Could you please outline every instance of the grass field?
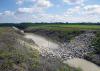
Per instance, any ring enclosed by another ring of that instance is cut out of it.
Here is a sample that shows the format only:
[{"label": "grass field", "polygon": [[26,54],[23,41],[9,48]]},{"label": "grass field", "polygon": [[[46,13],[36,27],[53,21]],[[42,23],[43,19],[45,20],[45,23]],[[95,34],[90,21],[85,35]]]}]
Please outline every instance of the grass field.
[{"label": "grass field", "polygon": [[79,35],[85,32],[85,31],[94,30],[99,31],[100,30],[100,26],[98,25],[75,25],[61,24],[35,24],[31,26],[30,26],[25,29],[25,32],[30,32],[35,33],[39,35],[43,35],[44,36],[45,34],[45,38],[47,36],[54,41],[54,40],[58,42],[67,42],[74,38],[74,37]]},{"label": "grass field", "polygon": [[36,25],[36,24],[32,26],[30,26],[30,28],[35,29],[41,29],[54,30],[69,30],[67,29],[72,30],[100,30],[100,25],[74,25],[60,24],[40,24]]}]

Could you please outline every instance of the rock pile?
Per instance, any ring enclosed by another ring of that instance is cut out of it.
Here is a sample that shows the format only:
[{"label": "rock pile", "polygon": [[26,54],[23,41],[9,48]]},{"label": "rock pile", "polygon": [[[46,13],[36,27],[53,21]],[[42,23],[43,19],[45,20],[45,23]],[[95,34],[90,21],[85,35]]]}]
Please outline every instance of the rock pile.
[{"label": "rock pile", "polygon": [[87,32],[82,34],[78,36],[77,36],[68,43],[66,43],[59,45],[60,46],[56,49],[51,49],[47,51],[43,51],[43,56],[52,57],[57,57],[63,59],[61,60],[65,60],[77,57],[80,58],[84,58],[84,55],[92,51],[93,51],[93,49],[89,47],[91,40],[95,37],[94,33],[90,32]]},{"label": "rock pile", "polygon": [[68,60],[69,59],[78,57],[79,58],[84,58],[84,54],[85,55],[90,52],[94,50],[88,46],[91,44],[91,40],[95,37],[95,34],[92,32],[86,32],[82,34],[78,36],[77,36],[74,38],[69,42],[62,44],[57,44],[53,42],[49,41],[49,40],[39,36],[33,35],[35,34],[31,35],[33,34],[28,34],[27,38],[29,38],[33,40],[38,46],[36,49],[39,49],[40,53],[43,57],[52,58],[60,58],[62,60]]}]

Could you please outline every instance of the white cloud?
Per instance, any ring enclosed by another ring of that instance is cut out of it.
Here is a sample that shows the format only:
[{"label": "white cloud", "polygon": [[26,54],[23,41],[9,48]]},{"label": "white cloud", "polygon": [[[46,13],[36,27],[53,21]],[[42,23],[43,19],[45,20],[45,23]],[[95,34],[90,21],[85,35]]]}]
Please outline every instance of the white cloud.
[{"label": "white cloud", "polygon": [[14,14],[14,12],[10,11],[4,11],[2,14],[6,16],[13,16]]},{"label": "white cloud", "polygon": [[[24,4],[22,3],[26,1],[31,2],[33,2],[33,5],[29,7],[22,7],[18,8],[15,12],[9,11],[5,11],[2,13],[0,13],[0,18],[4,16],[4,21],[6,17],[7,20],[9,20],[9,17],[11,21],[12,19],[12,17],[14,21],[14,18],[16,22],[90,22],[88,21],[93,22],[97,22],[99,21],[100,11],[100,5],[89,5],[85,6],[84,4],[84,6],[80,5],[67,9],[67,11],[65,13],[61,14],[49,14],[45,13],[45,9],[46,9],[53,6],[53,4],[49,1],[51,0],[16,0],[19,1],[19,4]],[[67,3],[70,4],[81,4],[85,1],[81,0],[63,0]]]},{"label": "white cloud", "polygon": [[46,22],[63,22],[67,19],[65,18],[67,17],[59,15],[55,14],[56,15],[52,14],[47,14],[43,13],[45,14],[40,14],[37,16],[40,21],[43,22],[43,21]]},{"label": "white cloud", "polygon": [[40,7],[46,7],[47,8],[53,6],[53,4],[48,0],[17,0],[16,3],[17,4],[21,5],[22,4],[25,2],[31,2],[32,4],[32,1],[34,5]]},{"label": "white cloud", "polygon": [[64,13],[68,15],[80,14],[81,8],[80,6],[77,6],[73,8],[70,8]]},{"label": "white cloud", "polygon": [[1,16],[3,14],[1,13],[0,13]]},{"label": "white cloud", "polygon": [[67,15],[73,15],[71,16],[76,15],[82,15],[80,16],[85,15],[98,15],[96,16],[100,15],[100,5],[89,5],[85,6],[76,6],[72,8],[70,8],[64,13]]},{"label": "white cloud", "polygon": [[18,8],[18,12],[21,13],[33,13],[33,8]]},{"label": "white cloud", "polygon": [[71,5],[76,4],[83,4],[84,0],[63,0],[64,2]]},{"label": "white cloud", "polygon": [[37,0],[16,0],[16,4],[22,5],[24,2],[35,2]]},{"label": "white cloud", "polygon": [[23,13],[32,14],[36,14],[44,12],[43,11],[43,9],[38,7],[30,7],[26,8],[18,8],[17,13],[20,14],[25,14]]},{"label": "white cloud", "polygon": [[86,14],[99,14],[100,16],[100,5],[88,5],[84,7],[84,9]]},{"label": "white cloud", "polygon": [[19,9],[15,12],[18,14],[18,13],[21,14],[25,13],[30,14],[37,13],[41,13],[45,11],[45,9],[49,8],[50,7],[54,5],[48,0],[17,0],[20,1],[29,1],[33,2],[34,5],[30,7],[26,7],[18,8]]},{"label": "white cloud", "polygon": [[37,4],[36,5],[40,7],[48,7],[46,8],[53,6],[53,4],[48,0],[37,0]]},{"label": "white cloud", "polygon": [[68,21],[77,22],[100,22],[99,20],[100,16],[99,18],[100,14],[100,5],[89,5],[85,6],[78,6],[71,8],[70,8],[64,13],[67,19],[68,18],[69,18]]},{"label": "white cloud", "polygon": [[21,5],[22,3],[23,5],[24,0],[17,0],[16,3],[17,4]]},{"label": "white cloud", "polygon": [[[6,21],[7,20],[11,20],[9,21],[15,22],[13,21],[18,22],[99,22],[99,17],[90,15],[76,16],[78,17],[67,15],[62,14],[64,15],[53,14],[49,14],[43,13],[41,14],[26,14],[16,15],[16,17],[12,16],[4,16],[4,19],[0,18],[3,19],[0,21],[5,20]],[[11,19],[9,19],[9,18],[10,18]],[[12,19],[13,19],[13,20],[12,21]]]},{"label": "white cloud", "polygon": [[24,2],[32,2],[34,4],[29,7],[22,7],[18,8],[18,11],[17,9],[16,14],[26,14],[24,13],[31,14],[35,14],[44,12],[45,10],[46,9],[54,5],[48,0],[18,0],[16,1],[20,3],[18,4],[24,4]]}]

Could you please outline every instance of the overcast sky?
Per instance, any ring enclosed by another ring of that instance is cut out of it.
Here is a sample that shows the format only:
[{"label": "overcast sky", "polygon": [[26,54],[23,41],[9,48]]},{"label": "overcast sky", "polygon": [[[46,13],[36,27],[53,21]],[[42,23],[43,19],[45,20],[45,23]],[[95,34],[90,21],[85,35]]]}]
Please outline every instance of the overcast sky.
[{"label": "overcast sky", "polygon": [[0,22],[9,22],[7,23],[12,22],[100,22],[100,0],[0,0]]}]

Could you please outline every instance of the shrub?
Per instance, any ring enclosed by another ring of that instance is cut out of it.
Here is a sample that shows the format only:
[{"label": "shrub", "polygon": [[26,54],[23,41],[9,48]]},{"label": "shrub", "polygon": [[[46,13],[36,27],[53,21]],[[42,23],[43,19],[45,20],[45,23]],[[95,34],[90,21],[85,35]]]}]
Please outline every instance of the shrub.
[{"label": "shrub", "polygon": [[92,42],[92,45],[95,50],[96,55],[97,54],[100,54],[100,32],[96,32],[96,36]]}]

